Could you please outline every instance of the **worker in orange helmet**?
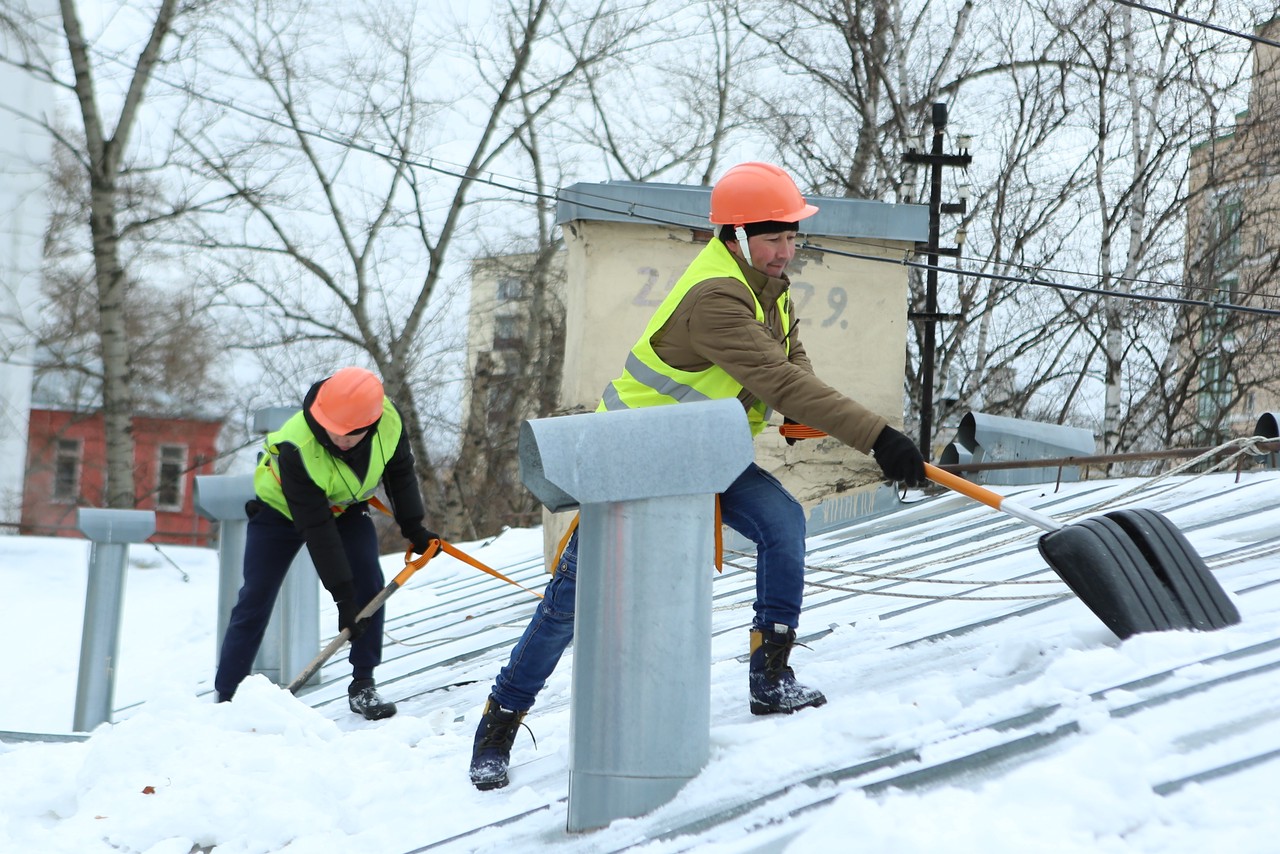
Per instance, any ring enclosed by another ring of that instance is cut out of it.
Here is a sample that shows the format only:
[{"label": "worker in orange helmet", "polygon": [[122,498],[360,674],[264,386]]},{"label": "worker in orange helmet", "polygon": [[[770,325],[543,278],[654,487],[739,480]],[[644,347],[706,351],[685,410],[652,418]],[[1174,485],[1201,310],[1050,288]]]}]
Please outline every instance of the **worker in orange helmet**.
[{"label": "worker in orange helmet", "polygon": [[255,497],[245,506],[249,516],[244,561],[244,581],[224,636],[214,683],[220,703],[231,700],[241,681],[249,674],[288,568],[304,542],[321,581],[338,608],[338,631],[350,630],[352,678],[348,691],[351,711],[373,721],[395,715],[396,705],[380,697],[372,674],[382,658],[383,608],[360,621],[357,614],[384,588],[376,531],[368,511],[368,501],[382,482],[397,524],[415,552],[423,554],[438,535],[424,527],[424,508],[413,457],[399,412],[385,395],[379,377],[360,367],[346,367],[313,385],[304,398],[301,410],[268,436],[254,474]]},{"label": "worker in orange helmet", "polygon": [[[925,482],[923,457],[914,444],[884,418],[816,378],[801,341],[785,269],[795,256],[799,222],[817,213],[785,171],[769,163],[747,162],[729,169],[711,190],[710,219],[717,232],[673,286],[629,354],[622,374],[605,388],[599,410],[616,410],[712,399],[738,398],[746,411],[753,435],[763,430],[770,408],[790,420],[816,427],[864,453],[872,453],[887,478],[918,486]],[[757,544],[755,615],[750,629],[749,708],[753,715],[787,714],[825,704],[823,692],[799,682],[789,663],[801,611],[806,530],[803,508],[775,477],[752,462],[720,496],[722,522]],[[532,620],[496,679],[474,737],[469,776],[481,791],[507,786],[511,747],[526,714],[572,638],[575,606],[577,531],[569,539]]]}]

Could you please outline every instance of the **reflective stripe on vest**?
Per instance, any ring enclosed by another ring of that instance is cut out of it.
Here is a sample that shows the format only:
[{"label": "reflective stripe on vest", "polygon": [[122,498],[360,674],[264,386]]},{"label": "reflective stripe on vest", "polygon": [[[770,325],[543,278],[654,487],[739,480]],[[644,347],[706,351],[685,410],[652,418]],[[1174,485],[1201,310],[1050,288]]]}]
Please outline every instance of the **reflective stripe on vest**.
[{"label": "reflective stripe on vest", "polygon": [[[664,325],[689,290],[701,282],[717,278],[731,278],[741,282],[752,296],[757,322],[765,323],[765,314],[758,297],[748,284],[734,257],[720,240],[714,239],[703,249],[676,283],[655,312],[641,337],[628,355],[622,375],[606,386],[597,412],[737,397],[743,387],[717,364],[700,371],[682,371],[664,363],[652,348],[651,339]],[[784,335],[782,343],[786,352],[790,350],[789,295],[785,292],[776,300]],[[762,430],[769,413],[764,403],[757,401],[747,413],[753,436]]]},{"label": "reflective stripe on vest", "polygon": [[346,463],[336,457],[315,437],[302,412],[295,413],[279,430],[266,436],[265,448],[254,474],[254,486],[257,497],[287,517],[292,518],[281,484],[278,469],[279,444],[291,444],[297,448],[311,480],[324,491],[336,515],[346,510],[350,505],[367,500],[373,495],[384,473],[386,461],[398,445],[402,430],[402,418],[388,399],[384,397],[383,414],[373,437],[368,469],[362,481]]}]

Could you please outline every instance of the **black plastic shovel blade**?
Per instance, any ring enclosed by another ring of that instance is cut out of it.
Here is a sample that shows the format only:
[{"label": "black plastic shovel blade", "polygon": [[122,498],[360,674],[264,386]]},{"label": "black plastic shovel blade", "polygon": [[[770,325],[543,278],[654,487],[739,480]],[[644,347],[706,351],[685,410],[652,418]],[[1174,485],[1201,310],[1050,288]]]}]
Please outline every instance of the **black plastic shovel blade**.
[{"label": "black plastic shovel blade", "polygon": [[1147,559],[1152,569],[1186,610],[1193,628],[1200,630],[1212,630],[1239,623],[1241,615],[1202,559],[1179,529],[1160,513],[1147,509],[1116,510],[1107,514],[1125,529]]},{"label": "black plastic shovel blade", "polygon": [[1072,524],[1040,537],[1039,548],[1045,560],[1090,610],[1122,640],[1136,633],[1180,629],[1212,630],[1239,622],[1238,611],[1181,532],[1159,513],[1148,510],[1120,510]]}]

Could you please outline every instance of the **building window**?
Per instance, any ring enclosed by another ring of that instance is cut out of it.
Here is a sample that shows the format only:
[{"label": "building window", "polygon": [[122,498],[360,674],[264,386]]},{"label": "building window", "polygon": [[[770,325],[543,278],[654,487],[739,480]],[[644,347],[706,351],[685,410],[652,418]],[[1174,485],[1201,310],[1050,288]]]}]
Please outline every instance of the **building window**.
[{"label": "building window", "polygon": [[1198,412],[1199,419],[1204,423],[1211,423],[1217,420],[1229,404],[1234,393],[1234,383],[1232,377],[1225,369],[1222,357],[1217,354],[1210,354],[1205,357],[1200,369],[1201,390],[1197,396]]},{"label": "building window", "polygon": [[1229,278],[1235,274],[1240,262],[1241,250],[1241,225],[1242,205],[1237,195],[1227,195],[1216,200],[1210,245],[1213,256],[1213,263],[1216,275],[1220,279]]},{"label": "building window", "polygon": [[78,499],[81,462],[81,441],[72,439],[59,439],[56,444],[54,465],[53,500],[60,502],[74,502]]},{"label": "building window", "polygon": [[520,300],[523,296],[523,281],[515,277],[502,277],[498,283],[498,299],[502,301],[511,300]]},{"label": "building window", "polygon": [[185,446],[177,445],[161,445],[159,451],[157,474],[156,507],[161,510],[178,511],[182,509],[184,494],[183,489],[187,450]]},{"label": "building window", "polygon": [[492,377],[488,390],[487,407],[488,418],[490,425],[510,423],[515,405],[516,376],[506,373],[497,373]]},{"label": "building window", "polygon": [[495,320],[495,325],[493,349],[497,351],[519,350],[521,343],[519,321],[516,316],[497,316]]}]

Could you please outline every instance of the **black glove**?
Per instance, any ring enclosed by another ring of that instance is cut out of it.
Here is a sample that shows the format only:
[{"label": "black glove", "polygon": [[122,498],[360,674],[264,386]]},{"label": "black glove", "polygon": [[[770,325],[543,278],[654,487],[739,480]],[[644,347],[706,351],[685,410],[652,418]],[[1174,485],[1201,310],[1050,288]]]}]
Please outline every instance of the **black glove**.
[{"label": "black glove", "polygon": [[358,603],[355,596],[353,585],[349,581],[332,592],[338,612],[338,631],[349,630],[349,640],[353,642],[361,636],[367,627],[369,617],[358,621],[356,618],[363,606]]},{"label": "black glove", "polygon": [[917,487],[925,485],[926,481],[923,456],[914,443],[899,431],[886,425],[872,447],[872,452],[876,461],[887,479],[894,481],[902,481],[909,487]]},{"label": "black glove", "polygon": [[415,554],[424,554],[428,548],[431,540],[437,540],[441,539],[440,535],[426,528],[420,522],[413,526],[402,529],[402,533],[412,545]]}]

